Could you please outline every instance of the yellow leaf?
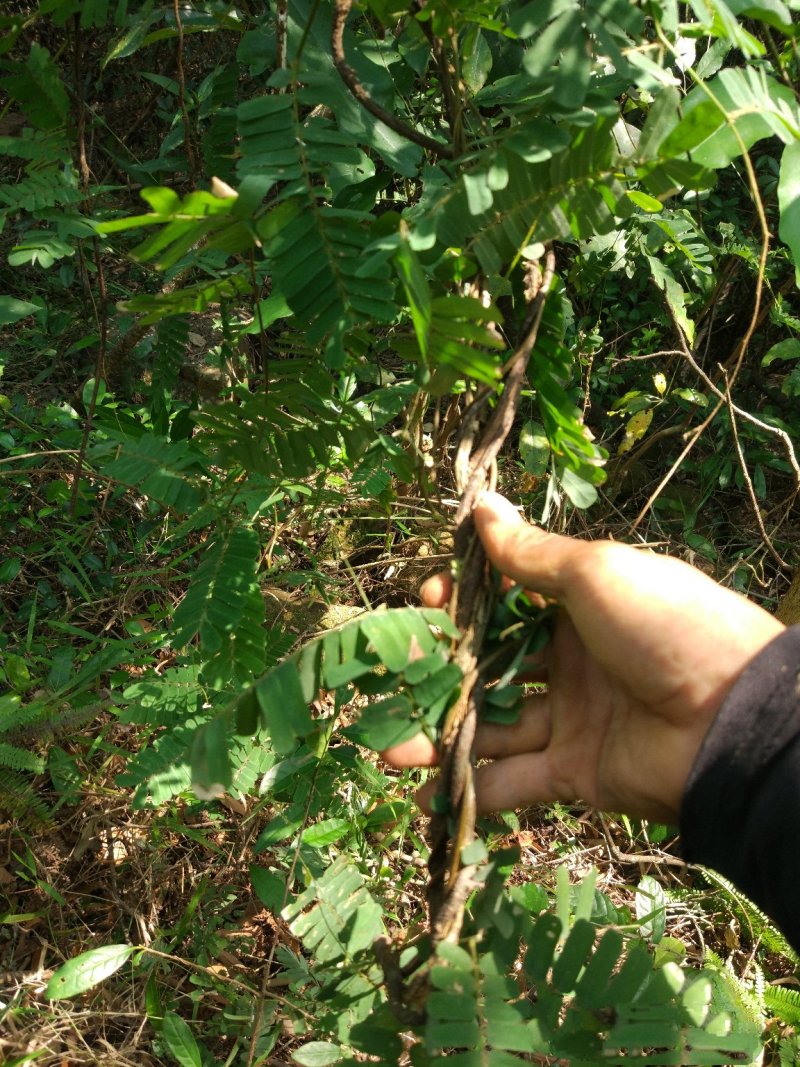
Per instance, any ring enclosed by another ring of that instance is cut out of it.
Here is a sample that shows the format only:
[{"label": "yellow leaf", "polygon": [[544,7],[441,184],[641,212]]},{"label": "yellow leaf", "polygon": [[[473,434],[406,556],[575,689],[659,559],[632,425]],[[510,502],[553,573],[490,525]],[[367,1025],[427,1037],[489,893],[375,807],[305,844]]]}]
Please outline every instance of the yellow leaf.
[{"label": "yellow leaf", "polygon": [[663,395],[666,389],[666,376],[662,373],[657,373],[653,379],[655,387],[659,395]]},{"label": "yellow leaf", "polygon": [[653,415],[653,409],[645,409],[634,414],[628,421],[624,437],[617,451],[617,455],[622,455],[630,451],[634,444],[645,435],[652,421]]}]

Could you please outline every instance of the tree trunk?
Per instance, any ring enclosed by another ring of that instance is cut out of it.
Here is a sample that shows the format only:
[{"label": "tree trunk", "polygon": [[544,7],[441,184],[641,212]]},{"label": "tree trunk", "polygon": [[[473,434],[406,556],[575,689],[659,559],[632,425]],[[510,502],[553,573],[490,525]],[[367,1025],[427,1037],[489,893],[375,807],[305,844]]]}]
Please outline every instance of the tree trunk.
[{"label": "tree trunk", "polygon": [[780,600],[775,616],[786,625],[792,625],[800,623],[800,567],[795,573],[791,586]]}]

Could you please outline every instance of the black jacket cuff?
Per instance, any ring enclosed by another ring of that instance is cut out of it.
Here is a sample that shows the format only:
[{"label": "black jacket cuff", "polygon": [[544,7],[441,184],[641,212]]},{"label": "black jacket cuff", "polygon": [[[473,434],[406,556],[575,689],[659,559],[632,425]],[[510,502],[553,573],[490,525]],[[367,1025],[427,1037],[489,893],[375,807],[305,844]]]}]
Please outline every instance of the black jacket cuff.
[{"label": "black jacket cuff", "polygon": [[796,949],[800,950],[800,625],[781,633],[745,670],[725,700],[702,745],[688,780],[681,813],[681,831],[685,859],[716,869],[735,884],[775,921]]}]

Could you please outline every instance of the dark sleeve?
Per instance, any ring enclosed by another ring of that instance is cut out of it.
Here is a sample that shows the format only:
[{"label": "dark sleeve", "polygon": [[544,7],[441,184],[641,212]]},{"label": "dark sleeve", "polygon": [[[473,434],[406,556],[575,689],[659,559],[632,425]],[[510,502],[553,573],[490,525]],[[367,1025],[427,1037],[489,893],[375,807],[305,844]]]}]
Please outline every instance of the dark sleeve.
[{"label": "dark sleeve", "polygon": [[800,951],[800,625],[781,634],[748,666],[726,699],[702,745],[689,777],[680,816],[684,858],[715,869],[737,886],[775,922],[796,950]]}]

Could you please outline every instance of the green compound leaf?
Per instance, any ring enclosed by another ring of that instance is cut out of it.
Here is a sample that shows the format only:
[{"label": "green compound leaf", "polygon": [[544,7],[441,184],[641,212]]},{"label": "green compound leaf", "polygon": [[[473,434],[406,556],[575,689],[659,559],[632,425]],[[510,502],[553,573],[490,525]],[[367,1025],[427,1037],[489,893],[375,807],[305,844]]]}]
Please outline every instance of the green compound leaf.
[{"label": "green compound leaf", "polygon": [[136,946],[118,944],[105,946],[87,951],[67,962],[54,973],[46,988],[46,996],[50,999],[62,999],[76,996],[95,986],[120,969],[137,949]]},{"label": "green compound leaf", "polygon": [[135,488],[160,503],[179,512],[186,513],[196,510],[201,500],[200,491],[192,484],[190,472],[199,470],[205,461],[201,453],[187,442],[170,442],[157,434],[145,434],[135,441],[126,440],[122,443],[115,458],[102,465],[103,473],[108,477]]},{"label": "green compound leaf", "polygon": [[384,700],[368,705],[361,713],[358,722],[342,731],[344,735],[364,746],[379,751],[398,745],[419,733],[422,725],[420,721],[412,718],[413,706],[409,698],[402,694],[396,694]]},{"label": "green compound leaf", "polygon": [[287,754],[293,750],[296,738],[302,737],[311,732],[313,726],[295,661],[290,660],[281,664],[257,684],[256,693],[261,712],[261,724],[271,737],[275,750],[280,754]]},{"label": "green compound leaf", "polygon": [[320,963],[328,963],[344,958],[350,958],[367,949],[383,931],[382,910],[366,889],[363,877],[346,857],[340,857],[311,886],[284,909],[283,915],[290,923],[292,931],[303,943],[307,951],[313,952]]},{"label": "green compound leaf", "polygon": [[353,830],[353,823],[348,819],[338,817],[326,819],[309,827],[302,833],[301,838],[302,843],[313,848],[324,848],[339,841]]},{"label": "green compound leaf", "polygon": [[192,783],[195,793],[202,799],[210,799],[222,795],[232,782],[232,770],[228,750],[228,725],[223,718],[213,719],[194,734],[190,752],[190,759],[192,774]]},{"label": "green compound leaf", "polygon": [[66,121],[69,108],[69,97],[60,76],[59,69],[48,50],[36,43],[32,43],[26,62],[9,64],[13,72],[0,81],[5,92],[18,101],[32,125],[44,130],[54,130]]},{"label": "green compound leaf", "polygon": [[421,612],[413,608],[381,612],[374,612],[365,617],[361,624],[361,628],[383,663],[390,670],[396,672],[402,671],[411,660],[432,654],[436,649],[438,643]]},{"label": "green compound leaf", "polygon": [[689,93],[684,102],[684,117],[664,141],[661,150],[665,155],[679,156],[683,152],[688,152],[692,160],[706,168],[718,169],[726,166],[764,137],[777,136],[787,145],[800,133],[797,106],[792,91],[770,78],[762,71],[751,68],[725,69],[705,86],[699,86]]},{"label": "green compound leaf", "polygon": [[[198,633],[203,652],[209,656],[220,653],[229,642],[236,639],[236,633],[244,615],[252,615],[257,626],[263,625],[263,606],[255,579],[256,568],[260,551],[260,541],[254,530],[241,527],[236,527],[222,533],[212,544],[205,547],[200,565],[184,598],[176,610],[173,623],[173,645],[183,647]],[[253,601],[250,594],[258,594],[259,600]],[[256,672],[263,661],[262,657],[256,667]],[[261,647],[263,657],[263,637]]]}]

